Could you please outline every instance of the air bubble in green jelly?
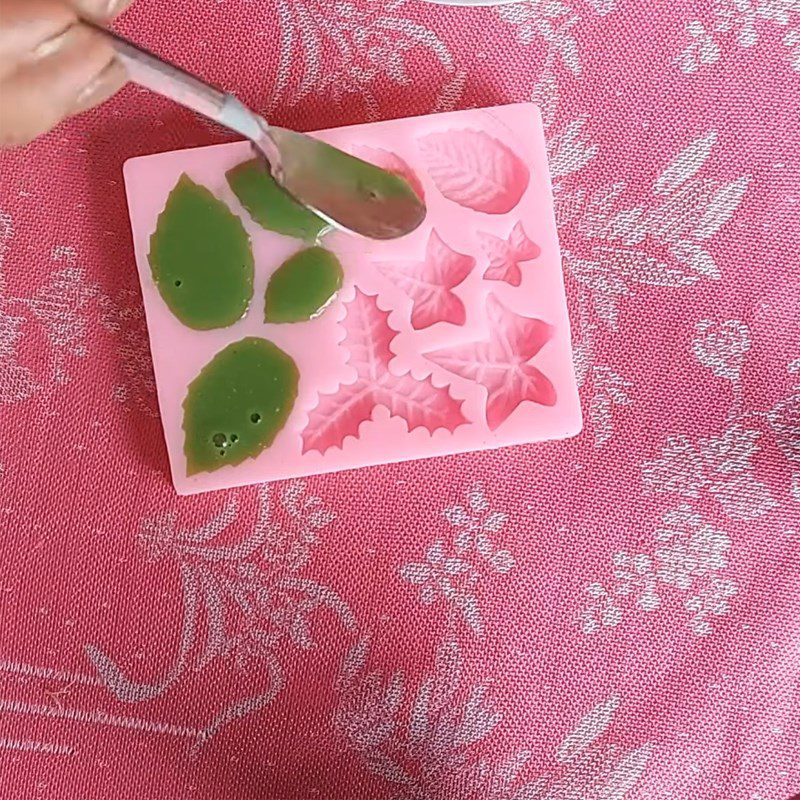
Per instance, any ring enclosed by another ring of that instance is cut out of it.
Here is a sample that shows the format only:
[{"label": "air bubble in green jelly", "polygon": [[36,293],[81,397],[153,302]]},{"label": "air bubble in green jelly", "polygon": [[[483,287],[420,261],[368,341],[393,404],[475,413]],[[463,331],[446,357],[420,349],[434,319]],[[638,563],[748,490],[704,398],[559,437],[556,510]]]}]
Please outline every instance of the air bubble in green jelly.
[{"label": "air bubble in green jelly", "polygon": [[240,219],[205,187],[195,183],[184,173],[169,196],[164,209],[158,218],[156,230],[150,240],[149,262],[153,279],[165,303],[179,320],[191,329],[204,330],[231,326],[246,314],[253,293],[254,263],[249,237]]},{"label": "air bubble in green jelly", "polygon": [[333,253],[321,247],[312,247],[301,251],[290,258],[271,276],[265,295],[265,321],[271,323],[290,323],[310,320],[320,315],[333,300],[342,286],[343,272],[339,261]]},{"label": "air bubble in green jelly", "polygon": [[184,447],[188,475],[213,471],[228,465],[237,465],[249,458],[253,458],[272,445],[277,435],[285,425],[297,398],[299,374],[296,364],[290,356],[268,340],[256,337],[247,337],[224,348],[207,364],[189,386],[183,405],[185,442]]},{"label": "air bubble in green jelly", "polygon": [[[255,222],[263,228],[285,235],[311,242],[315,241],[331,226],[312,211],[297,201],[276,182],[262,160],[254,159],[238,165],[226,173],[227,180],[234,193]],[[319,179],[324,180],[324,174]]]}]

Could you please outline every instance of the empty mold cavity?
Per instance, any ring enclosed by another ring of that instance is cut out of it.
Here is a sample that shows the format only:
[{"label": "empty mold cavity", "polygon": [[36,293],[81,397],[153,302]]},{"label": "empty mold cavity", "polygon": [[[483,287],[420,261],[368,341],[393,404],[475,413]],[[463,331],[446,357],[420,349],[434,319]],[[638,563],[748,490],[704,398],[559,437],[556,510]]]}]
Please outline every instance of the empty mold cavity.
[{"label": "empty mold cavity", "polygon": [[388,323],[389,313],[379,308],[375,297],[357,290],[354,299],[345,305],[346,315],[340,324],[346,330],[343,345],[349,352],[348,364],[355,369],[357,376],[354,382],[340,385],[336,393],[320,395],[317,406],[310,412],[308,423],[302,435],[304,452],[316,450],[324,454],[330,447],[341,447],[348,436],[358,437],[361,424],[370,419],[376,406],[384,406],[391,415],[405,420],[409,431],[424,427],[430,434],[441,427],[450,431],[467,421],[461,411],[462,401],[454,399],[447,388],[436,387],[430,379],[418,380],[409,374],[398,377],[387,369],[393,357],[391,344],[397,333]]},{"label": "empty mold cavity", "polygon": [[521,200],[529,184],[530,174],[526,165],[507,145],[483,131],[469,130],[450,130],[445,132],[430,134],[420,139],[418,145],[427,170],[440,192],[448,199],[471,210],[492,214],[505,214],[511,212]]},{"label": "empty mold cavity", "polygon": [[497,429],[521,403],[528,401],[547,406],[556,405],[556,394],[553,384],[540,370],[529,363],[549,340],[553,332],[551,326],[539,319],[524,317],[509,310],[491,294],[487,300],[487,313],[489,321],[489,340],[437,350],[426,355],[429,360],[450,372],[484,387],[488,393],[486,411],[487,424],[491,430]]},{"label": "empty mold cavity", "polygon": [[417,262],[386,262],[377,264],[377,269],[408,295],[412,302],[411,325],[419,331],[440,321],[462,326],[467,319],[463,301],[451,291],[464,281],[475,266],[475,258],[454,251],[444,241],[434,229],[428,239],[424,259]]},{"label": "empty mold cavity", "polygon": [[521,222],[517,222],[507,239],[503,239],[488,233],[477,233],[484,250],[489,259],[490,264],[484,274],[484,279],[503,281],[515,287],[520,286],[522,279],[522,271],[519,264],[538,258],[541,253],[541,248],[527,236]]}]

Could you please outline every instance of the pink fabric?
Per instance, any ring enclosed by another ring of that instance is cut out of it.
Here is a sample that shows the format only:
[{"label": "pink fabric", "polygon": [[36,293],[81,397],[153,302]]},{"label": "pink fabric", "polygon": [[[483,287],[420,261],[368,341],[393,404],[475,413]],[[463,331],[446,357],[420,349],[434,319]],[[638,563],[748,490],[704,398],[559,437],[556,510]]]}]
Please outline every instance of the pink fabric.
[{"label": "pink fabric", "polygon": [[587,430],[575,440],[365,470],[185,499],[176,497],[168,478],[121,180],[121,162],[134,155],[225,141],[223,132],[135,89],[18,153],[3,153],[0,201],[0,406],[4,435],[0,480],[0,773],[4,796],[19,798],[487,798],[786,799],[800,789],[798,542],[800,535],[800,313],[797,4],[783,0],[647,3],[630,0],[541,0],[501,8],[465,9],[411,2],[292,0],[166,4],[140,0],[120,25],[124,32],[231,88],[282,124],[315,128],[385,117],[535,98],[543,106]]}]

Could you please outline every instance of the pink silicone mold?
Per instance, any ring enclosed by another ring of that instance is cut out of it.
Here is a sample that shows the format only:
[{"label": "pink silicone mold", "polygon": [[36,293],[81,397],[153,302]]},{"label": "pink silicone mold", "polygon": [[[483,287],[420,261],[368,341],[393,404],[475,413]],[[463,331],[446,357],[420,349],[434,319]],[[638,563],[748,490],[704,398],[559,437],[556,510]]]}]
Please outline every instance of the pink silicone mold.
[{"label": "pink silicone mold", "polygon": [[356,371],[356,380],[340,385],[335,393],[321,395],[318,405],[310,414],[303,436],[304,451],[315,449],[322,453],[333,447],[342,447],[346,436],[359,437],[361,424],[371,419],[374,408],[382,405],[392,416],[405,420],[408,431],[423,428],[432,433],[440,428],[450,431],[467,422],[460,410],[462,402],[454,399],[445,388],[437,388],[430,379],[418,380],[408,373],[398,376],[389,371],[389,365],[394,357],[390,345],[398,334],[388,323],[389,313],[379,309],[376,298],[356,290],[356,297],[345,305],[345,317],[341,324],[346,333],[343,343],[349,354],[348,362]]},{"label": "pink silicone mold", "polygon": [[[226,184],[225,171],[250,157],[248,144],[238,143],[136,158],[125,164],[125,177],[161,411],[174,485],[183,494],[375,464],[572,436],[582,428],[542,127],[538,110],[530,103],[324,131],[317,136],[406,177],[428,205],[428,218],[421,228],[401,240],[377,243],[335,231],[321,241],[342,261],[346,280],[337,300],[319,317],[306,323],[279,325],[263,323],[263,295],[272,272],[304,246],[298,241],[259,228],[248,216]],[[240,216],[252,240],[256,269],[254,297],[247,316],[229,328],[200,332],[187,329],[167,309],[152,281],[148,261],[149,239],[169,193],[183,172],[210,190]],[[294,358],[300,371],[299,395],[289,420],[269,449],[240,465],[187,477],[183,451],[182,404],[188,385],[213,356],[229,344],[247,336],[267,338]]]},{"label": "pink silicone mold", "polygon": [[541,320],[524,317],[510,311],[491,295],[487,302],[487,315],[490,325],[488,338],[484,341],[446,348],[427,354],[428,358],[445,369],[483,386],[488,392],[486,419],[490,430],[496,430],[522,402],[529,401],[547,406],[554,406],[557,398],[553,384],[542,372],[530,363],[551,337],[553,328]]}]

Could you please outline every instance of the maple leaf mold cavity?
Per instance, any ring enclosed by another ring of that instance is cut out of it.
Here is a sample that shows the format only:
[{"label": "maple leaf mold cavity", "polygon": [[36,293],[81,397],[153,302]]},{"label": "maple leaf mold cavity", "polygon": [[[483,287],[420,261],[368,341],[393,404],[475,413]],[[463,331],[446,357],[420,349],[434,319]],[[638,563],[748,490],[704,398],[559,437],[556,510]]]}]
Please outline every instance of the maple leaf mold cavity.
[{"label": "maple leaf mold cavity", "polygon": [[390,262],[376,262],[375,267],[408,296],[412,303],[411,324],[415,330],[421,330],[440,322],[463,326],[466,320],[466,311],[464,303],[454,290],[464,282],[475,267],[476,261],[472,256],[458,252],[447,244],[434,227],[429,235],[424,256],[418,261],[399,260]]},{"label": "maple leaf mold cavity", "polygon": [[484,387],[487,393],[486,422],[493,432],[525,401],[550,407],[555,406],[557,400],[556,391],[550,379],[531,362],[552,337],[553,328],[541,319],[527,317],[514,313],[490,294],[487,301],[487,312],[490,323],[489,335],[486,340],[456,346],[427,353],[425,357],[445,370]]}]

